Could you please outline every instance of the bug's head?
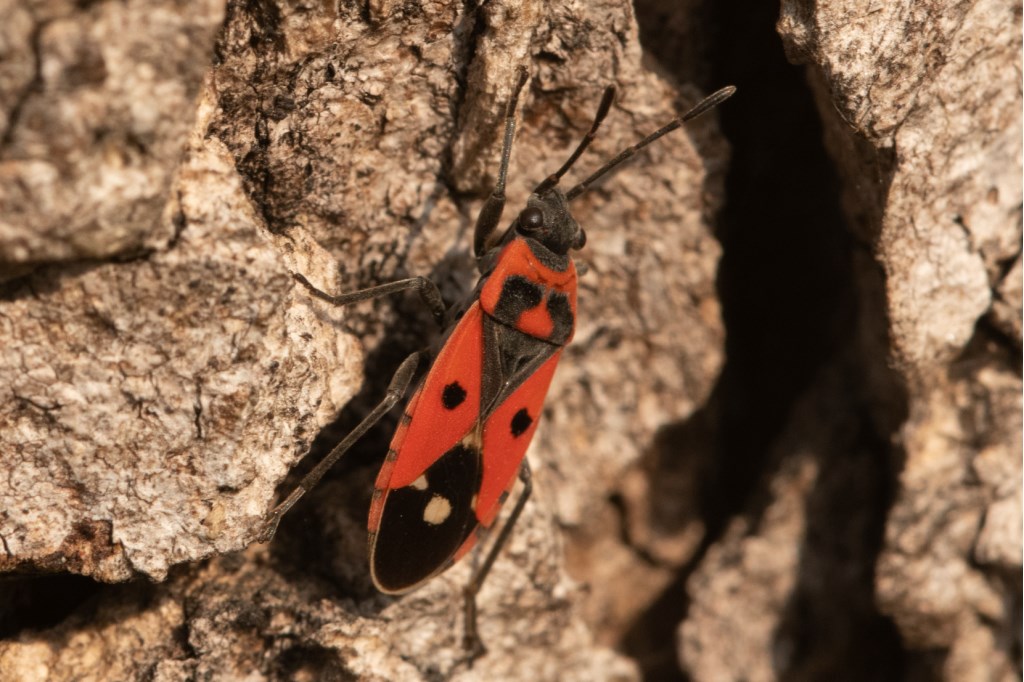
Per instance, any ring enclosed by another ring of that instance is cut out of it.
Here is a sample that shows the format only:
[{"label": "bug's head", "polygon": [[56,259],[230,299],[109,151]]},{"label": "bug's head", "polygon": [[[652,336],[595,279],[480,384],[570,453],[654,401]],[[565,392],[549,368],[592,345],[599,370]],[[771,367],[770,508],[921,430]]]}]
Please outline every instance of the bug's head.
[{"label": "bug's head", "polygon": [[554,187],[542,192],[531,194],[524,209],[520,213],[513,225],[514,231],[519,235],[533,239],[539,242],[552,252],[559,255],[565,255],[571,249],[581,249],[586,241],[586,234],[570,213],[567,199],[563,193]]}]

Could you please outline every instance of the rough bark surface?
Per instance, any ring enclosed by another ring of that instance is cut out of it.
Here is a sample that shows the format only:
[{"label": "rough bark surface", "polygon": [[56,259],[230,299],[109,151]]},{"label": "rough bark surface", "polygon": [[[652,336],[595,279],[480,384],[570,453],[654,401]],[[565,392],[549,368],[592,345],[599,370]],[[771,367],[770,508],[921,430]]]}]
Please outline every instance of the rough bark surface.
[{"label": "rough bark surface", "polygon": [[[1020,679],[1021,671],[1021,6],[1012,2],[790,2],[741,13],[724,4],[618,0],[296,4],[272,1],[34,3],[0,0],[0,406],[0,571],[0,681],[69,679],[704,680]],[[477,559],[470,558],[409,596],[381,596],[367,577],[365,520],[374,477],[395,420],[386,418],[286,518],[271,545],[252,545],[257,521],[330,446],[374,406],[402,358],[439,337],[415,294],[337,309],[313,299],[290,278],[298,271],[322,288],[340,292],[412,275],[431,276],[450,303],[473,288],[472,226],[497,170],[503,110],[518,65],[529,67],[507,190],[509,221],[537,182],[561,164],[588,126],[605,84],[618,86],[616,105],[569,183],[712,89],[736,82],[740,94],[719,111],[667,137],[572,205],[587,233],[577,335],[559,367],[532,450],[535,494],[479,598],[487,655],[470,668],[463,657],[461,591]]]},{"label": "rough bark surface", "polygon": [[3,1],[0,5],[0,201],[0,274],[5,281],[40,264],[124,256],[164,244],[174,232],[173,223],[161,219],[167,202],[167,192],[182,151],[182,141],[195,119],[195,97],[208,66],[211,42],[222,18],[222,3],[217,0],[206,2],[87,3]]},{"label": "rough bark surface", "polygon": [[[871,239],[884,270],[889,339],[906,392],[907,418],[894,435],[904,458],[877,565],[876,594],[881,611],[894,619],[905,644],[915,650],[943,650],[942,675],[945,679],[1014,679],[1020,675],[1021,541],[1021,309],[1020,286],[1022,178],[1021,171],[1022,116],[1020,78],[1021,4],[989,0],[948,4],[893,3],[876,13],[864,2],[809,10],[785,2],[779,28],[792,54],[815,64],[821,108],[847,192],[845,206],[861,205],[852,217],[860,235]],[[855,139],[867,157],[843,153]],[[874,39],[850,39],[857,32]]]},{"label": "rough bark surface", "polygon": [[[339,291],[417,273],[433,277],[449,301],[470,292],[475,276],[470,244],[473,221],[497,169],[503,108],[518,64],[530,68],[508,189],[510,220],[534,184],[560,165],[586,128],[606,84],[620,88],[616,103],[583,171],[654,129],[700,95],[645,68],[630,4],[617,0],[594,4],[525,3],[305,6],[260,2],[178,8],[173,40],[187,54],[163,64],[164,86],[142,91],[114,68],[116,54],[145,71],[137,46],[168,40],[167,8],[150,2],[70,8],[65,24],[88,37],[90,50],[57,50],[52,16],[32,4],[16,5],[6,69],[23,79],[6,86],[2,247],[8,283],[2,306],[0,377],[9,394],[0,408],[6,485],[0,492],[1,567],[20,574],[70,572],[108,583],[146,577],[162,584],[101,590],[59,624],[33,631],[12,610],[2,615],[12,638],[0,643],[4,679],[196,679],[206,677],[409,679],[635,679],[638,671],[631,661],[598,645],[580,613],[584,592],[566,573],[558,527],[579,525],[599,506],[664,422],[687,416],[706,400],[721,365],[723,332],[713,288],[719,249],[706,224],[719,202],[726,149],[709,119],[673,135],[573,205],[589,235],[580,326],[554,386],[532,454],[537,492],[480,598],[482,635],[491,652],[470,670],[463,660],[461,590],[472,568],[470,560],[405,598],[382,597],[369,584],[365,566],[365,515],[383,429],[288,517],[273,545],[197,564],[201,559],[245,549],[284,476],[369,377],[340,420],[351,425],[380,397],[398,357],[437,338],[414,296],[337,310],[311,299],[288,275],[299,271],[324,289]],[[51,188],[78,187],[104,217],[91,220],[74,194],[57,206],[38,200],[43,190],[20,179],[58,157],[29,138],[33,134],[67,150],[80,166],[50,178]],[[150,115],[160,143],[134,143],[135,118],[106,116],[135,105]],[[61,143],[71,121],[95,118],[109,126],[105,142],[88,131]],[[150,189],[123,177],[104,185],[88,173],[146,173]],[[92,81],[73,74],[92,64]],[[62,110],[58,120],[31,112]]]},{"label": "rough bark surface", "polygon": [[777,26],[790,60],[808,65],[807,76],[824,129],[824,140],[839,178],[843,212],[855,238],[846,318],[836,335],[839,349],[799,400],[752,500],[710,548],[686,584],[691,602],[679,634],[679,659],[693,679],[874,679],[1015,680],[1021,676],[1021,168],[1020,3],[987,0],[961,3],[783,2]]}]

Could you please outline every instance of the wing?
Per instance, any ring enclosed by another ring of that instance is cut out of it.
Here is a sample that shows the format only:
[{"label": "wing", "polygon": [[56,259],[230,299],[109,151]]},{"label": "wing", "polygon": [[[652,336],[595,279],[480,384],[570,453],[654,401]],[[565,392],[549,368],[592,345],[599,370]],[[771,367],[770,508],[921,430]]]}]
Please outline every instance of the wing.
[{"label": "wing", "polygon": [[561,354],[561,348],[550,356],[495,408],[486,419],[483,430],[483,473],[475,508],[476,517],[483,526],[490,528],[515,479],[523,458],[535,432],[549,386]]},{"label": "wing", "polygon": [[423,383],[408,405],[377,480],[369,519],[371,576],[381,592],[405,592],[449,567],[475,544],[480,531],[491,527],[514,481],[537,424],[545,397],[563,347],[532,336],[484,314],[479,303],[474,303],[449,337]]},{"label": "wing", "polygon": [[483,370],[483,314],[477,303],[469,308],[443,346],[423,382],[407,406],[376,482],[368,523],[371,576],[380,591],[393,593],[407,591],[444,569],[478,524],[472,507],[482,476],[481,378]]}]

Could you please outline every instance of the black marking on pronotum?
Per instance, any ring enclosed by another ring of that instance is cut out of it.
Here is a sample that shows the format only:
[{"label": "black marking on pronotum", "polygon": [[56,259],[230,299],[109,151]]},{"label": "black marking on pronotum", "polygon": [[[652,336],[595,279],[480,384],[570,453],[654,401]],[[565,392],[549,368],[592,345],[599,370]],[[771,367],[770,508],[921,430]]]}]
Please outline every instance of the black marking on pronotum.
[{"label": "black marking on pronotum", "polygon": [[511,432],[514,437],[519,437],[530,427],[533,422],[533,418],[529,414],[526,408],[523,408],[516,412],[511,421]]},{"label": "black marking on pronotum", "polygon": [[518,275],[510,275],[504,281],[501,292],[493,313],[494,317],[503,322],[514,326],[523,312],[536,307],[541,303],[543,296],[542,287],[524,276]]},{"label": "black marking on pronotum", "polygon": [[574,326],[574,318],[568,295],[561,292],[551,291],[547,300],[547,309],[553,324],[553,329],[548,339],[553,343],[563,345],[567,343],[572,333]]},{"label": "black marking on pronotum", "polygon": [[442,395],[442,403],[445,408],[449,410],[453,410],[465,401],[467,394],[466,390],[456,381],[445,386]]},{"label": "black marking on pronotum", "polygon": [[373,552],[373,574],[379,586],[386,591],[402,591],[414,586],[436,573],[454,554],[478,524],[472,508],[472,499],[478,493],[482,476],[480,452],[459,444],[449,450],[423,473],[428,485],[412,485],[390,490],[386,504],[386,512],[382,515]]}]

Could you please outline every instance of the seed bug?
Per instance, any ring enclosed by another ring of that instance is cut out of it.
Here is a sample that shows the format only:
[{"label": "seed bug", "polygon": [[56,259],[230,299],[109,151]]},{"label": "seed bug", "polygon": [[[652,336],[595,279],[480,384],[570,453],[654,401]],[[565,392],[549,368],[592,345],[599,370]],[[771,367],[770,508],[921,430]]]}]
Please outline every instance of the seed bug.
[{"label": "seed bug", "polygon": [[587,236],[569,212],[569,204],[605,175],[649,144],[729,98],[736,89],[730,86],[719,90],[676,119],[622,151],[564,194],[557,184],[589,146],[610,109],[615,89],[606,87],[591,127],[565,163],[535,187],[523,209],[503,233],[496,232],[506,203],[505,190],[520,94],[528,76],[521,67],[505,112],[503,145],[496,183],[476,221],[473,246],[481,275],[473,292],[462,302],[447,309],[435,284],[421,276],[336,296],[317,289],[301,274],[293,275],[315,298],[340,306],[415,289],[445,330],[434,351],[416,351],[399,365],[381,402],[304,478],[293,492],[265,517],[258,538],[264,543],[272,537],[282,517],[349,448],[404,397],[422,360],[433,354],[435,359],[408,402],[375,483],[368,523],[370,574],[378,590],[392,594],[407,592],[447,569],[467,553],[492,527],[517,478],[523,488],[489,551],[465,588],[465,642],[471,661],[485,652],[476,628],[476,596],[532,492],[530,467],[524,456],[537,425],[548,388],[561,352],[574,335],[578,276],[569,251],[583,248]]}]

